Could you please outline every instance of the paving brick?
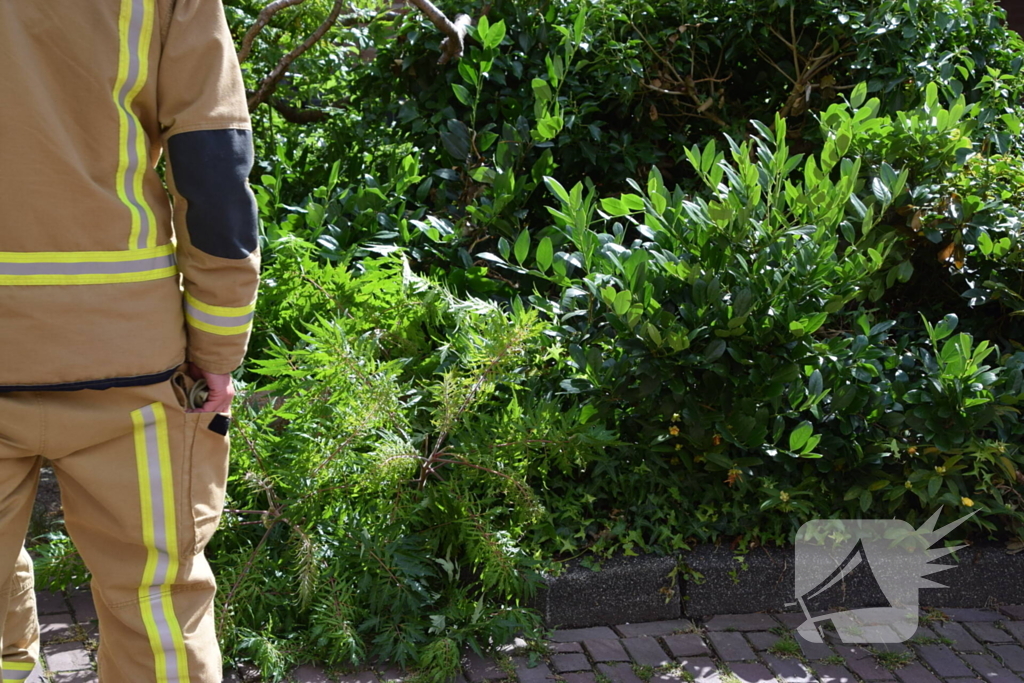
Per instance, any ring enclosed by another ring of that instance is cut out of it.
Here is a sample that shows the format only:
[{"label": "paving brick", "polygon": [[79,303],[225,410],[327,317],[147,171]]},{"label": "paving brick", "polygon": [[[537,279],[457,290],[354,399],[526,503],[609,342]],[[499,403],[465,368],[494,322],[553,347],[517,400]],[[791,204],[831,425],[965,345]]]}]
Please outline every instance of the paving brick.
[{"label": "paving brick", "polygon": [[36,600],[37,610],[39,614],[46,614],[68,612],[68,606],[62,593],[49,591],[36,591]]},{"label": "paving brick", "polygon": [[1024,621],[1013,621],[1009,622],[1004,622],[1004,626],[1020,643],[1024,644]]},{"label": "paving brick", "polygon": [[69,602],[75,617],[78,622],[85,622],[97,619],[95,607],[91,593],[87,592],[80,592],[69,595]]},{"label": "paving brick", "polygon": [[973,675],[970,670],[951,649],[943,645],[915,645],[914,647],[921,659],[933,669],[937,675],[944,678],[955,677],[969,677]]},{"label": "paving brick", "polygon": [[615,639],[619,636],[609,627],[602,626],[586,628],[557,630],[551,635],[551,640],[557,642],[581,642],[585,640],[608,639]]},{"label": "paving brick", "polygon": [[951,639],[953,642],[951,646],[954,650],[961,652],[981,652],[984,650],[983,646],[969,634],[961,623],[950,622],[952,623],[936,624],[932,625],[933,631],[940,637]]},{"label": "paving brick", "polygon": [[671,663],[672,659],[653,637],[624,638],[621,643],[633,661],[638,664],[655,667]]},{"label": "paving brick", "polygon": [[634,672],[631,665],[627,663],[603,663],[597,665],[599,672],[606,676],[614,683],[644,683]]},{"label": "paving brick", "polygon": [[748,663],[736,663],[729,666],[733,675],[737,677],[742,683],[776,683],[776,679],[770,670],[762,664]]},{"label": "paving brick", "polygon": [[963,658],[984,680],[1001,683],[1022,683],[1020,678],[1016,676],[998,662],[992,656],[981,654],[965,654]]},{"label": "paving brick", "polygon": [[757,657],[741,633],[717,631],[708,632],[708,637],[714,649],[724,661],[753,660]]},{"label": "paving brick", "polygon": [[79,671],[75,671],[56,673],[51,674],[51,679],[52,683],[98,683],[99,681],[97,673],[91,670],[83,670]]},{"label": "paving brick", "polygon": [[567,642],[563,643],[552,641],[547,641],[547,644],[552,654],[565,653],[575,653],[582,652],[582,645],[578,642]]},{"label": "paving brick", "polygon": [[535,666],[531,667],[528,657],[519,656],[515,656],[511,658],[515,668],[516,674],[516,678],[519,683],[550,683],[555,679],[555,675],[544,661],[538,661]]},{"label": "paving brick", "polygon": [[1024,649],[1016,645],[993,645],[988,648],[992,652],[999,658],[1006,667],[1015,672],[1024,672]]},{"label": "paving brick", "polygon": [[821,683],[857,683],[854,675],[845,667],[838,665],[817,663],[813,667],[816,676]]},{"label": "paving brick", "polygon": [[695,683],[710,683],[719,680],[719,675],[716,664],[710,658],[704,657],[678,657],[677,661],[682,669],[690,674],[694,679]]},{"label": "paving brick", "polygon": [[851,671],[865,681],[889,681],[894,679],[893,673],[884,667],[873,657],[865,657],[867,658],[851,659],[846,661],[847,665]]},{"label": "paving brick", "polygon": [[73,619],[70,613],[62,613],[58,614],[39,614],[40,641],[44,643],[57,639],[66,640],[73,636],[75,632]]},{"label": "paving brick", "polygon": [[757,631],[755,632],[749,632],[745,634],[753,649],[758,652],[766,650],[775,645],[782,638],[774,633]]},{"label": "paving brick", "polygon": [[81,643],[77,642],[56,644],[48,644],[43,647],[47,666],[50,671],[70,671],[90,668],[91,664],[86,650]]},{"label": "paving brick", "polygon": [[765,654],[763,658],[765,662],[771,670],[782,681],[786,683],[813,683],[817,680],[811,672],[809,668],[796,659],[787,658],[783,658],[770,654]]},{"label": "paving brick", "polygon": [[1005,606],[1000,606],[998,610],[1011,619],[1016,620],[1024,620],[1024,605],[1007,605]]},{"label": "paving brick", "polygon": [[971,633],[975,638],[984,643],[1006,643],[1013,642],[1013,637],[1006,631],[998,627],[998,625],[990,622],[968,622],[964,624],[967,631]]},{"label": "paving brick", "polygon": [[492,657],[483,657],[470,649],[466,648],[463,652],[462,662],[467,678],[473,683],[479,683],[482,681],[504,679],[508,677],[507,673],[499,668]]},{"label": "paving brick", "polygon": [[777,613],[772,616],[788,629],[795,630],[807,619],[802,613]]},{"label": "paving brick", "polygon": [[584,647],[594,662],[629,662],[629,656],[618,639],[603,639],[599,640],[587,640],[583,641]]},{"label": "paving brick", "polygon": [[832,647],[836,650],[837,654],[847,661],[854,659],[862,659],[871,656],[871,652],[859,644],[851,644],[839,642],[837,638],[836,640],[831,641]]},{"label": "paving brick", "polygon": [[596,683],[596,675],[592,672],[589,671],[585,672],[578,672],[561,674],[561,677],[565,683]]},{"label": "paving brick", "polygon": [[910,640],[916,639],[927,638],[933,638],[937,637],[934,631],[931,630],[927,625],[920,624]]},{"label": "paving brick", "polygon": [[291,674],[296,683],[333,683],[332,681],[321,668],[308,664],[295,668]]},{"label": "paving brick", "polygon": [[651,678],[649,683],[683,683],[686,679],[686,678],[678,667],[674,667],[668,670],[654,673]]},{"label": "paving brick", "polygon": [[555,671],[559,673],[577,671],[591,670],[591,666],[589,661],[586,656],[580,653],[574,654],[559,654],[551,656],[551,664]]},{"label": "paving brick", "polygon": [[896,669],[894,673],[901,683],[941,683],[941,679],[937,678],[934,674],[921,664],[917,662],[913,662],[905,666]]},{"label": "paving brick", "polygon": [[821,643],[812,642],[797,633],[794,633],[795,639],[799,644],[804,656],[809,660],[814,661],[818,661],[835,656],[835,652],[825,642]]},{"label": "paving brick", "polygon": [[765,631],[778,625],[769,614],[753,613],[751,614],[738,614],[718,615],[709,620],[705,626],[708,631],[723,631],[727,630],[744,631]]},{"label": "paving brick", "polygon": [[702,638],[699,634],[680,634],[676,635],[667,636],[663,639],[671,654],[675,657],[705,656],[711,654]]},{"label": "paving brick", "polygon": [[1002,618],[1000,614],[993,610],[966,608],[941,608],[940,611],[947,615],[954,621],[960,622],[979,621],[997,621]]},{"label": "paving brick", "polygon": [[25,683],[49,683],[41,667],[37,664],[35,668],[30,672],[29,676],[25,681]]},{"label": "paving brick", "polygon": [[978,677],[966,678],[968,677],[953,677],[944,679],[945,683],[978,683],[979,679]]},{"label": "paving brick", "polygon": [[623,637],[654,636],[665,636],[680,631],[686,631],[694,628],[693,624],[690,620],[682,619],[677,620],[669,620],[630,624],[617,625],[615,628]]},{"label": "paving brick", "polygon": [[[337,683],[379,683],[378,679],[375,673],[371,671],[365,671],[356,673],[346,674],[337,678]],[[310,679],[309,683],[331,683],[333,679],[328,678],[319,668],[309,667],[323,678],[316,678]],[[306,683],[301,679],[297,679],[298,683]]]}]

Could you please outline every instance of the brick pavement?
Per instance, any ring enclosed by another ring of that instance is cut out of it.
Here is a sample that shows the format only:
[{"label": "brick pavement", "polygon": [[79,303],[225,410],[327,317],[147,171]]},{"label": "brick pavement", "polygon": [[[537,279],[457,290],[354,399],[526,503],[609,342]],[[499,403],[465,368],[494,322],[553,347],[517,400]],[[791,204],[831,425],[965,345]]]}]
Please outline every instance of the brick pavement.
[{"label": "brick pavement", "polygon": [[[792,614],[721,615],[700,620],[679,620],[553,631],[544,645],[531,649],[521,640],[488,658],[465,652],[462,672],[452,683],[996,683],[1024,683],[1024,606],[1005,606],[990,610],[962,609],[923,610],[919,632],[906,644],[866,646],[843,644],[834,634],[823,644],[808,643],[794,632],[803,617]],[[43,666],[32,673],[29,683],[96,683],[95,652],[98,639],[93,605],[88,593],[65,594],[40,592],[38,598],[43,646]],[[330,673],[309,664],[293,671],[293,683],[384,683],[403,680],[403,673],[391,666],[353,673]],[[268,683],[228,671],[224,683]]]}]

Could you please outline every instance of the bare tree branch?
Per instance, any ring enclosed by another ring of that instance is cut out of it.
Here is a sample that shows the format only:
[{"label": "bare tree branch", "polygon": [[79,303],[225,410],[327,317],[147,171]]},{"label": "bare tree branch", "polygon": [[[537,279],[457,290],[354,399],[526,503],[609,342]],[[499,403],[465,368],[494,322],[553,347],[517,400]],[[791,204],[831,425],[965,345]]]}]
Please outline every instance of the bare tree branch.
[{"label": "bare tree branch", "polygon": [[465,35],[472,18],[462,13],[456,17],[454,22],[450,21],[430,0],[408,0],[408,2],[422,11],[439,30],[447,36],[440,46],[443,53],[438,63],[445,64],[450,61],[459,59],[463,56]]},{"label": "bare tree branch", "polygon": [[304,41],[285,56],[263,81],[257,91],[247,100],[250,111],[266,100],[274,91],[280,81],[284,76],[289,65],[302,54],[319,41],[328,30],[337,22],[343,7],[343,0],[335,0],[331,12],[321,25]]},{"label": "bare tree branch", "polygon": [[272,17],[285,8],[300,4],[306,0],[274,0],[263,9],[259,14],[256,21],[248,30],[242,40],[241,48],[238,53],[238,60],[240,63],[245,61],[250,54],[253,42],[260,31],[267,26]]}]

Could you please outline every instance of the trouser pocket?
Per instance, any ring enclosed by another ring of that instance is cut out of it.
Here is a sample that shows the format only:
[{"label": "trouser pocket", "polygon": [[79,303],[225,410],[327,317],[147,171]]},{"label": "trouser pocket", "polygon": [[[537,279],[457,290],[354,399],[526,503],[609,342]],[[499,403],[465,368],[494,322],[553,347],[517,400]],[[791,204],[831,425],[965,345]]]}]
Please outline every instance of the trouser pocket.
[{"label": "trouser pocket", "polygon": [[[184,551],[197,555],[203,551],[218,526],[224,507],[230,454],[229,429],[231,418],[228,414],[209,412],[184,412],[184,439],[185,492],[191,514],[191,531],[183,540]],[[179,371],[172,377],[171,382],[175,397],[183,410],[189,409],[188,398],[196,381],[183,371]]]},{"label": "trouser pocket", "polygon": [[197,555],[203,551],[216,529],[224,508],[230,449],[228,433],[230,417],[222,413],[201,412],[185,414],[187,454],[188,483],[193,527],[193,540],[192,554]]}]

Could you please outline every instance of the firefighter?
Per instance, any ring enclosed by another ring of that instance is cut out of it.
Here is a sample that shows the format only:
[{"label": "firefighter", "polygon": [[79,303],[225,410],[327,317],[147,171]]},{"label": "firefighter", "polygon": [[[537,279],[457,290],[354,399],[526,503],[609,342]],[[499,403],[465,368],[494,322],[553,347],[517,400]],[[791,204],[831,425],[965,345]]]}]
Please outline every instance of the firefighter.
[{"label": "firefighter", "polygon": [[[246,181],[253,163],[251,131],[242,77],[220,0],[0,0],[0,383],[0,592],[2,681],[26,680],[38,659],[39,645],[30,560],[22,547],[44,457],[52,465],[61,489],[66,527],[92,575],[92,592],[99,618],[99,678],[104,683],[208,683],[223,680],[213,612],[215,582],[203,552],[222,514],[228,464],[233,371],[240,366],[248,345],[259,277],[256,203]],[[163,156],[166,189],[158,169]]]}]

